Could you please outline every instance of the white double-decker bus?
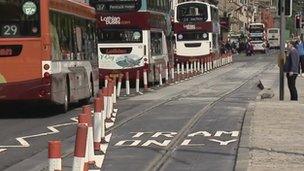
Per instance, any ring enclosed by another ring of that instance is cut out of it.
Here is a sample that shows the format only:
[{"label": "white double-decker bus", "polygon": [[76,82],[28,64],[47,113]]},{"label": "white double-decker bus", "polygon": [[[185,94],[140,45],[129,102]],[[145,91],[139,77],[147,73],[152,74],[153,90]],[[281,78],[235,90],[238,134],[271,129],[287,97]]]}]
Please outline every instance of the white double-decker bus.
[{"label": "white double-decker bus", "polygon": [[274,48],[276,49],[280,47],[280,29],[278,28],[269,28],[267,31],[267,38],[269,45],[270,48]]},{"label": "white double-decker bus", "polygon": [[168,47],[168,40],[171,30],[170,13],[169,15],[170,9],[169,1],[165,0],[158,1],[138,0],[102,0],[90,0],[91,4],[97,9],[98,31],[98,38],[99,36],[98,48],[99,64],[100,80],[103,81],[106,76],[115,77],[122,74],[129,75],[130,81],[135,81],[138,71],[148,70],[148,82],[159,82],[159,72],[164,73],[167,64],[169,60]]},{"label": "white double-decker bus", "polygon": [[218,9],[217,7],[211,4],[205,2],[197,1],[187,1],[176,4],[174,8],[175,15],[174,16],[174,24],[173,24],[175,39],[175,48],[176,46],[175,55],[175,63],[183,63],[197,61],[201,60],[211,54],[218,54],[218,39],[220,32]]},{"label": "white double-decker bus", "polygon": [[260,51],[266,53],[266,38],[265,25],[262,23],[250,23],[249,26],[249,39],[253,46],[253,50],[256,51]]}]

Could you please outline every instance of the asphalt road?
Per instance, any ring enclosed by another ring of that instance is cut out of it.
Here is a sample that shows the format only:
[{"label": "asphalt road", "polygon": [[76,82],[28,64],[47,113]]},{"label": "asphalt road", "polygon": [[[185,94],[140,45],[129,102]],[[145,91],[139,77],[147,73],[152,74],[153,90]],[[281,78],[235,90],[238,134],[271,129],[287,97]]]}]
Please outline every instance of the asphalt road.
[{"label": "asphalt road", "polygon": [[[234,63],[202,76],[196,77],[189,81],[184,82],[177,85],[159,89],[146,95],[124,99],[118,102],[119,111],[116,126],[113,130],[113,134],[102,170],[119,170],[233,170],[237,152],[239,138],[244,115],[249,102],[255,99],[259,91],[256,87],[257,77],[263,70],[274,65],[275,58],[270,56],[257,55],[250,57],[237,57]],[[70,112],[63,114],[59,113],[48,105],[26,104],[0,104],[0,138],[0,170],[18,163],[46,149],[48,140],[58,139],[63,141],[75,135],[75,121],[71,120],[79,114],[81,104],[75,104]],[[44,134],[51,131],[46,127],[55,126],[61,132]],[[146,108],[150,109],[142,113]]]}]

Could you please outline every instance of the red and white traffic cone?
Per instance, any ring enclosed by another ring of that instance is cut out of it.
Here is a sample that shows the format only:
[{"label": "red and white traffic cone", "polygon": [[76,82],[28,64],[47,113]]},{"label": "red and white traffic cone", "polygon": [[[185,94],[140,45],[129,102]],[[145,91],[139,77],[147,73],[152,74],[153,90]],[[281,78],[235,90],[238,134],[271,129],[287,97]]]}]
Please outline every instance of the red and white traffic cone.
[{"label": "red and white traffic cone", "polygon": [[126,81],[126,96],[129,96],[130,94],[130,85],[129,76],[129,72],[127,72],[125,73]]},{"label": "red and white traffic cone", "polygon": [[180,70],[180,63],[177,63],[177,81],[180,82],[181,81]]},{"label": "red and white traffic cone", "polygon": [[186,67],[186,81],[189,77],[189,62],[187,60]]},{"label": "red and white traffic cone", "polygon": [[205,56],[204,61],[204,72],[206,73],[208,70],[207,60]]},{"label": "red and white traffic cone", "polygon": [[220,59],[221,58],[217,57],[217,66],[219,69],[220,65]]},{"label": "red and white traffic cone", "polygon": [[105,119],[103,111],[104,111],[104,104],[103,97],[101,98],[95,98],[94,103],[94,125],[93,123],[94,130],[93,134],[94,138],[94,147],[95,155],[100,154],[100,152],[102,152],[100,147],[103,142],[104,144],[105,140]]},{"label": "red and white traffic cone", "polygon": [[86,161],[84,162],[87,162],[89,166],[95,164],[94,151],[93,131],[92,123],[92,119],[91,115],[85,114],[79,114],[78,117],[78,122],[81,124],[87,124],[88,128],[87,136],[85,140],[86,140],[86,157],[85,155]]},{"label": "red and white traffic cone", "polygon": [[209,66],[208,67],[208,71],[212,70],[211,56],[209,54],[208,60],[208,64]]},{"label": "red and white traffic cone", "polygon": [[72,171],[88,171],[88,165],[84,162],[86,162],[86,145],[87,141],[86,140],[88,132],[88,128],[87,124],[78,124],[77,127],[76,137],[74,153],[73,164]]},{"label": "red and white traffic cone", "polygon": [[104,88],[103,91],[104,101],[104,105],[106,120],[105,118],[106,122],[113,122],[111,118],[112,113],[110,104],[111,102],[111,90],[108,88]]},{"label": "red and white traffic cone", "polygon": [[182,77],[181,75],[182,78],[180,79],[184,80],[185,78],[185,67],[184,63],[181,63],[181,73]]},{"label": "red and white traffic cone", "polygon": [[175,83],[175,75],[174,66],[171,66],[171,77],[172,83]]},{"label": "red and white traffic cone", "polygon": [[167,62],[165,69],[165,79],[167,86],[169,83],[169,75],[168,64]]},{"label": "red and white traffic cone", "polygon": [[49,142],[48,143],[48,151],[49,167],[49,171],[60,171],[62,170],[62,166],[61,151],[61,142],[59,141],[51,141]]},{"label": "red and white traffic cone", "polygon": [[139,94],[140,92],[140,72],[138,69],[136,72],[136,93]]},{"label": "red and white traffic cone", "polygon": [[223,54],[224,61],[224,65],[226,65],[226,56],[227,55]]},{"label": "red and white traffic cone", "polygon": [[86,105],[82,107],[82,113],[85,114],[92,115],[92,109],[90,105]]},{"label": "red and white traffic cone", "polygon": [[193,68],[194,72],[193,70],[194,73],[193,73],[195,77],[197,74],[197,63],[196,59],[193,63]]},{"label": "red and white traffic cone", "polygon": [[159,76],[159,86],[162,86],[163,85],[162,76],[162,65],[160,64],[158,68]]},{"label": "red and white traffic cone", "polygon": [[115,76],[113,79],[113,104],[116,104],[117,102],[117,92],[116,89],[117,91],[116,87],[117,83],[117,79]]},{"label": "red and white traffic cone", "polygon": [[117,88],[117,97],[120,97],[121,91],[122,81],[123,75],[121,74],[118,79]]},{"label": "red and white traffic cone", "polygon": [[111,112],[111,116],[113,117],[114,109],[114,105],[116,104],[115,99],[114,92],[116,88],[114,87],[114,83],[112,83],[111,86],[111,109],[110,107]]},{"label": "red and white traffic cone", "polygon": [[190,77],[193,77],[193,62],[194,61],[190,62]]},{"label": "red and white traffic cone", "polygon": [[148,76],[147,71],[145,68],[143,71],[143,77],[144,87],[144,91],[148,91]]},{"label": "red and white traffic cone", "polygon": [[105,87],[107,87],[108,86],[109,76],[105,76],[104,88]]},{"label": "red and white traffic cone", "polygon": [[233,61],[233,55],[231,53],[231,64]]},{"label": "red and white traffic cone", "polygon": [[201,66],[201,74],[205,73],[204,72],[204,60],[202,59],[200,59],[201,63],[200,62]]},{"label": "red and white traffic cone", "polygon": [[196,64],[197,66],[197,71],[198,75],[202,74],[199,72],[201,72],[200,65],[201,67],[200,63],[200,59],[199,58]]}]

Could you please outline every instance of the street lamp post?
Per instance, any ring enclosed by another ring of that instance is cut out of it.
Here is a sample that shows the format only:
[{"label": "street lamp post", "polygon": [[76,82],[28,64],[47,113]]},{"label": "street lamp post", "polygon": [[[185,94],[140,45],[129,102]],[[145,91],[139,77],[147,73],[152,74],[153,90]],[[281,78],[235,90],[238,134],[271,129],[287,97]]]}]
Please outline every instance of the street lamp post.
[{"label": "street lamp post", "polygon": [[279,94],[279,98],[281,101],[284,100],[284,76],[283,67],[285,56],[285,28],[286,24],[285,13],[285,0],[281,0],[280,12],[280,58],[279,56],[280,71],[279,78],[280,76]]}]

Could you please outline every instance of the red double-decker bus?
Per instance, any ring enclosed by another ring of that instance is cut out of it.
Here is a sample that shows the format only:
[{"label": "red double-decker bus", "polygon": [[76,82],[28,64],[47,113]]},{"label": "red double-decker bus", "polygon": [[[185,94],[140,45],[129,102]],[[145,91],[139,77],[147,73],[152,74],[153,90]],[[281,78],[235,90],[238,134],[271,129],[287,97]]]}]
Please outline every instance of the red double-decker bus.
[{"label": "red double-decker bus", "polygon": [[53,102],[60,105],[64,111],[68,110],[69,103],[81,100],[86,101],[98,91],[98,72],[96,48],[97,39],[95,35],[95,9],[91,7],[87,4],[70,0],[6,0],[0,2],[0,101],[31,100],[44,100]]},{"label": "red double-decker bus", "polygon": [[175,46],[176,48],[174,57],[176,63],[183,63],[197,61],[201,60],[206,57],[210,55],[218,55],[219,49],[219,43],[218,43],[220,31],[218,8],[215,6],[206,2],[200,1],[187,1],[175,4],[174,9],[174,18],[173,27],[175,38]]},{"label": "red double-decker bus", "polygon": [[105,76],[122,74],[129,72],[131,79],[135,79],[136,71],[141,70],[145,68],[149,69],[149,82],[158,81],[160,77],[156,76],[160,72],[165,72],[165,67],[169,59],[168,49],[170,46],[169,42],[169,37],[171,33],[170,10],[170,4],[168,0],[160,0],[159,2],[148,0],[115,0],[92,0],[91,3],[97,10],[98,29],[98,35],[99,39],[98,46],[98,52],[100,75],[100,79],[103,80]]}]

